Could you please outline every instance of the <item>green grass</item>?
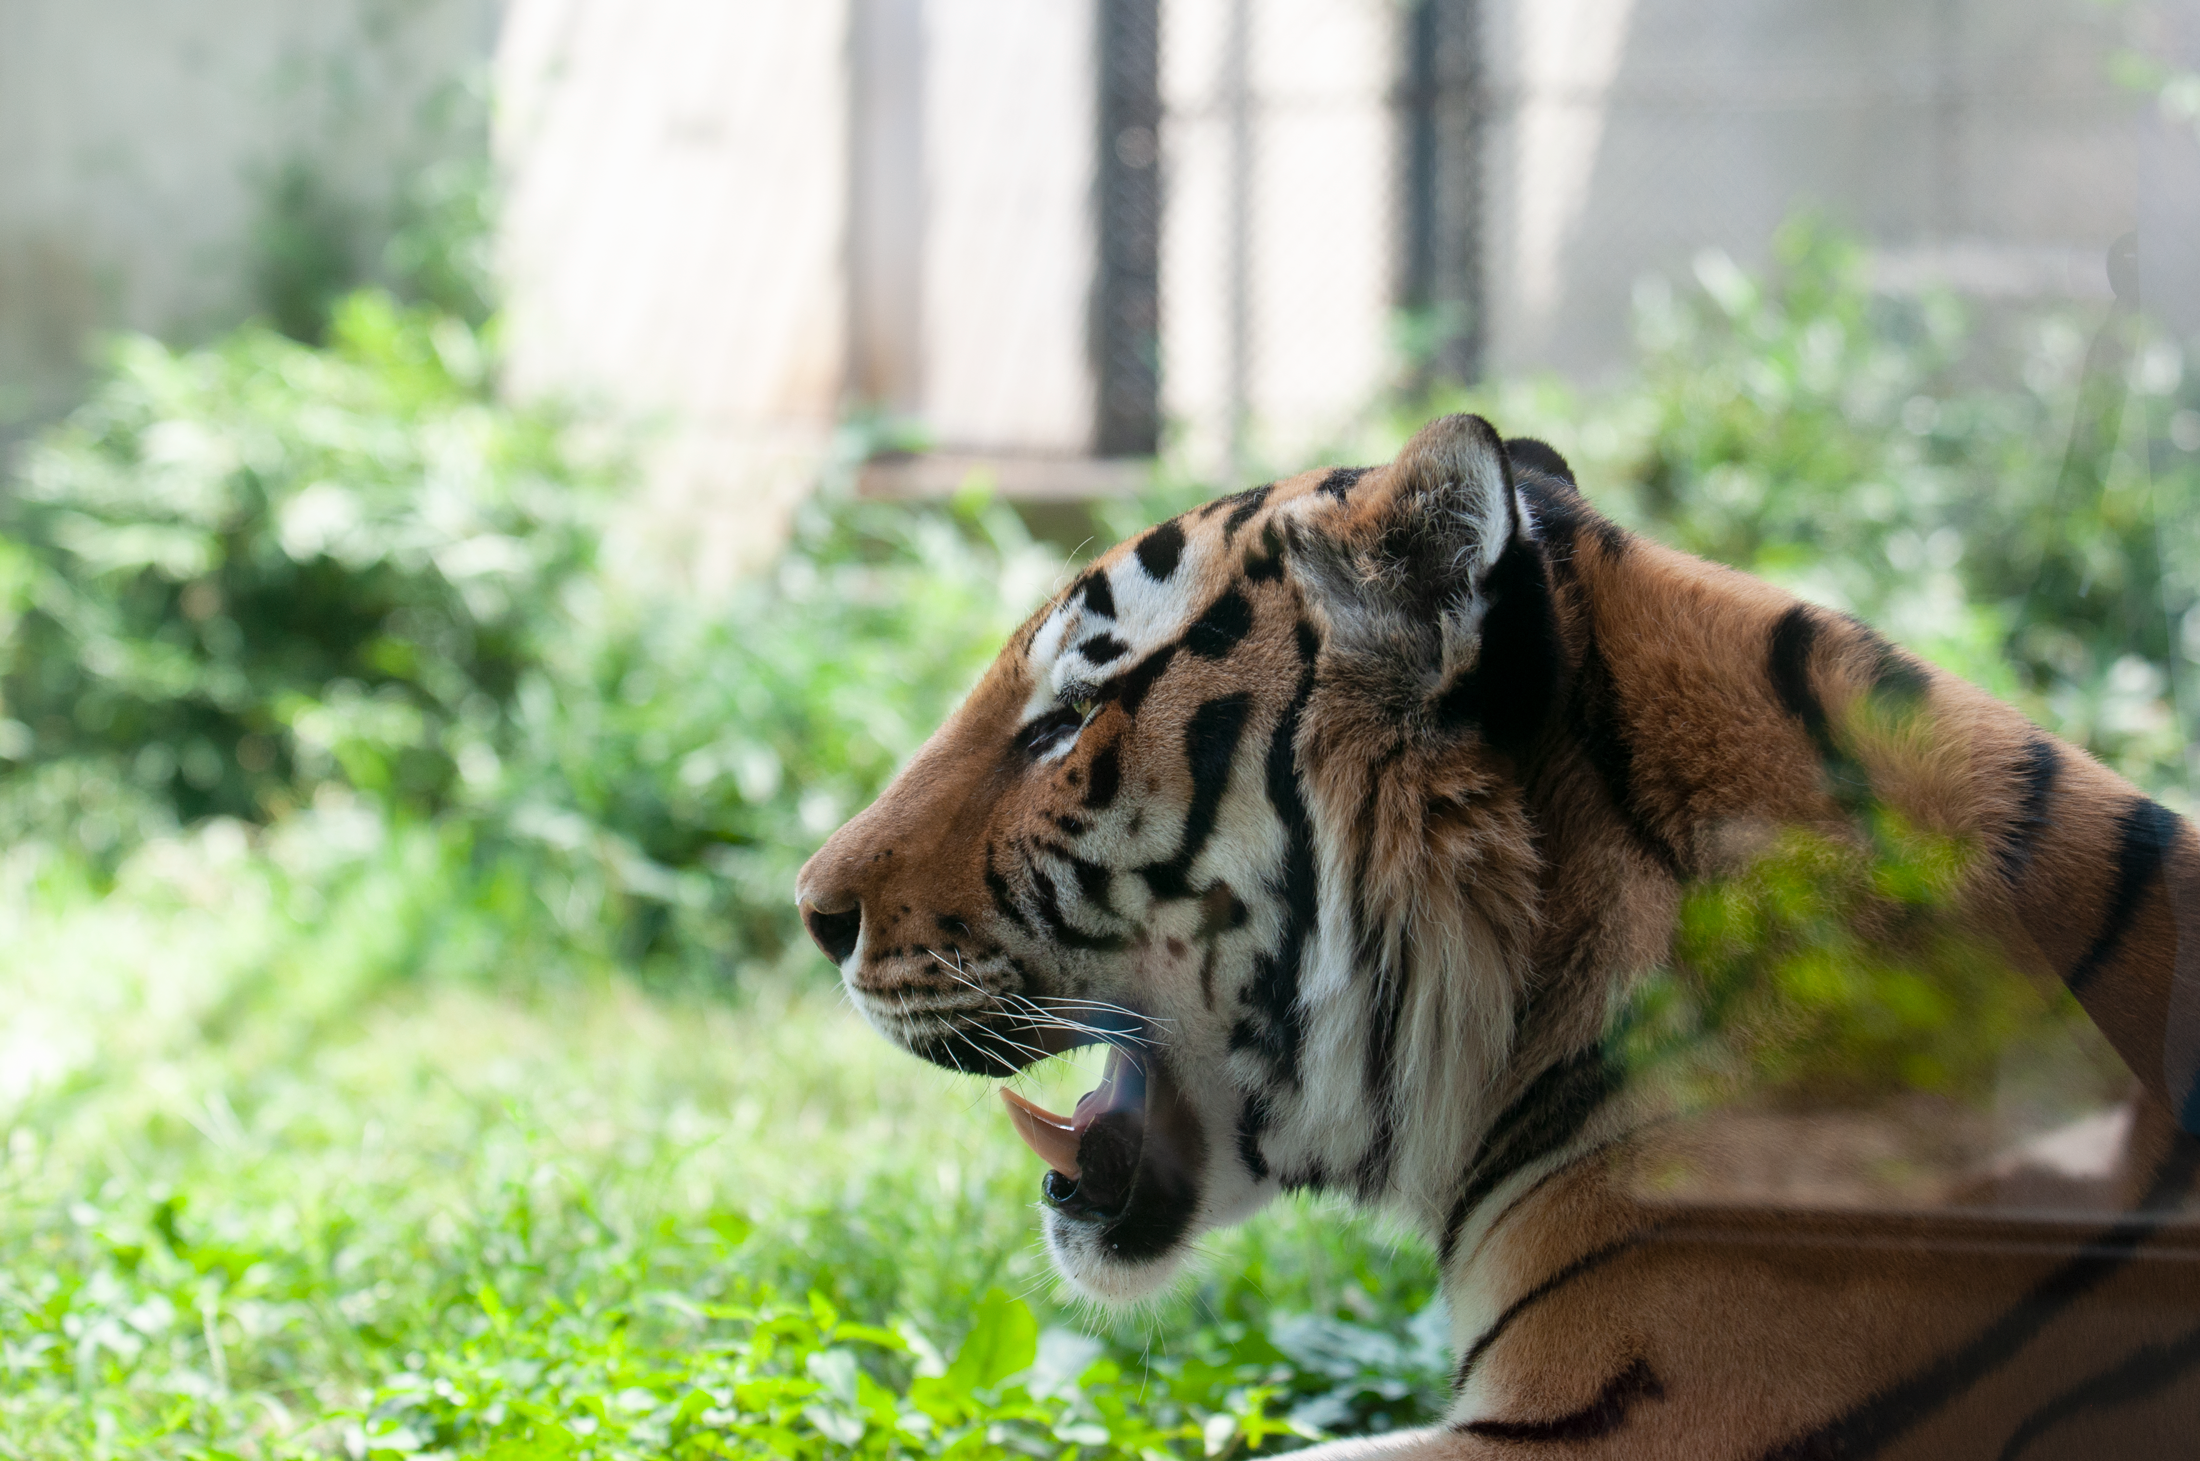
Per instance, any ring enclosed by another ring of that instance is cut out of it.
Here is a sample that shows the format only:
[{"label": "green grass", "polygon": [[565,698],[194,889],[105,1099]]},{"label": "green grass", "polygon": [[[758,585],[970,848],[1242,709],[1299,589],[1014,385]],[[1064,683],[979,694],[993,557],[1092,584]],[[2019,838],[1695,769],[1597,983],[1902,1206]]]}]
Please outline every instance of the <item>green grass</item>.
[{"label": "green grass", "polygon": [[[990,1089],[896,1053],[848,1011],[826,972],[751,981],[738,996],[650,993],[606,969],[532,964],[499,908],[500,891],[434,833],[335,807],[253,838],[226,823],[142,851],[104,898],[71,885],[60,866],[19,858],[0,904],[9,1021],[0,1084],[8,1119],[0,1208],[0,1456],[1217,1454],[1325,1429],[1360,1429],[1423,1418],[1441,1390],[1442,1348],[1422,1313],[1433,1279],[1428,1255],[1337,1213],[1292,1206],[1218,1243],[1205,1277],[1143,1315],[1095,1314],[1058,1294],[1037,1244],[1036,1164],[1010,1133]],[[1031,1079],[1040,1097],[1064,1101],[1093,1078],[1059,1063]]]}]

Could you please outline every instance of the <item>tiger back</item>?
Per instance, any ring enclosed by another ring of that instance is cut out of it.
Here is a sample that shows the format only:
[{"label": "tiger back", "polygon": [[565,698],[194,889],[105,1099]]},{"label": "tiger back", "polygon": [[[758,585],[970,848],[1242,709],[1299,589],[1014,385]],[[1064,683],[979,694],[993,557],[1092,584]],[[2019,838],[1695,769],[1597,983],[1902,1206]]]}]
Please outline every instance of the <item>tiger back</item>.
[{"label": "tiger back", "polygon": [[[972,694],[873,805],[834,835],[800,875],[802,915],[867,1019],[898,1045],[949,1068],[998,1077],[1086,1043],[1110,1047],[1105,1078],[1065,1116],[1007,1095],[1011,1121],[1046,1164],[1044,1229],[1058,1270],[1085,1294],[1129,1300],[1168,1282],[1202,1233],[1243,1219],[1281,1191],[1329,1190],[1393,1210],[1427,1234],[1440,1256],[1459,1364],[1445,1425],[1328,1454],[1741,1457],[2180,1455],[2200,1413],[2200,1231],[2189,1216],[2200,1126],[2200,844],[2186,823],[2004,705],[1845,620],[1751,578],[1631,536],[1592,510],[1556,452],[1461,415],[1430,424],[1386,467],[1314,472],[1212,502],[1110,551],[1024,625]],[[1827,1213],[1661,1202],[1636,1179],[1670,1132],[1614,1047],[1640,991],[1671,963],[1681,899],[1797,828],[1861,844],[1885,811],[1966,851],[1939,918],[2074,994],[2137,1080],[2119,1210],[2088,1218]]]}]

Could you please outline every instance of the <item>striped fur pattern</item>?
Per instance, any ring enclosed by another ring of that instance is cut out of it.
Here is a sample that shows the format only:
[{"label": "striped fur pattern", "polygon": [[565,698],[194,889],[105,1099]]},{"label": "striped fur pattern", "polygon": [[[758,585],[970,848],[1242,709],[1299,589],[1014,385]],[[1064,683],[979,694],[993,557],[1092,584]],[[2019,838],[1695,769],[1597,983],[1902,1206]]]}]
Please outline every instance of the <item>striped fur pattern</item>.
[{"label": "striped fur pattern", "polygon": [[[998,1076],[1080,1043],[1112,1044],[1129,1072],[1080,1105],[1074,1152],[1046,1176],[1046,1236],[1062,1274],[1087,1294],[1130,1299],[1166,1282],[1201,1233],[1242,1219],[1282,1190],[1335,1189],[1404,1214],[1438,1245],[1460,1362],[1447,1425],[1330,1455],[2053,1456],[2083,1436],[2094,1454],[2172,1454],[2200,1407],[2200,1247],[2174,1215],[2194,1186],[2200,1050],[2200,847],[2187,824],[2000,703],[1898,651],[1867,629],[1747,577],[1634,538],[1593,512],[1555,452],[1462,415],[1432,423],[1384,468],[1320,471],[1214,501],[1111,551],[1024,625],[969,699],[874,805],[838,832],[801,875],[803,913],[866,1016],[895,1043],[945,1066]],[[1669,956],[1680,893],[1691,880],[1733,869],[1790,825],[1850,835],[1875,801],[1976,849],[1954,915],[2000,941],[2017,967],[2066,981],[2145,1087],[2130,1156],[2131,1214],[2053,1245],[1983,1229],[1965,1262],[1776,1215],[1684,1224],[1635,1198],[1622,1174],[1648,1138],[1603,1039],[1634,983]]]}]

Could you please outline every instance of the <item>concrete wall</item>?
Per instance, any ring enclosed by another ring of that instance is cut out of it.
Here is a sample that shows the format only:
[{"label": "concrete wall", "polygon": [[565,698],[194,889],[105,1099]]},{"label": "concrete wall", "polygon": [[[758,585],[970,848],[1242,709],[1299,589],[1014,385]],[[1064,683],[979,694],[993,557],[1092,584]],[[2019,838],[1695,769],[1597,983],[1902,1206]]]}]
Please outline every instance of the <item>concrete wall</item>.
[{"label": "concrete wall", "polygon": [[[1882,279],[1895,288],[1936,284],[1987,297],[2105,299],[2105,246],[2140,220],[2145,98],[2111,79],[2120,50],[2162,51],[2159,17],[2200,11],[2194,0],[2120,6],[2061,0],[1485,0],[1484,274],[1488,372],[1612,376],[1632,359],[1633,290],[1647,273],[1685,281],[1697,253],[1711,247],[1758,268],[1782,222],[1808,209],[1875,246]],[[1403,54],[1402,7],[1391,0],[1165,0],[1163,406],[1190,466],[1211,476],[1290,464],[1342,437],[1397,373],[1392,313],[1405,227],[1395,94]],[[1232,11],[1245,27],[1243,142],[1232,142]],[[2171,170],[2155,166],[2147,204],[2159,211]]]},{"label": "concrete wall", "polygon": [[[8,0],[0,4],[0,440],[69,404],[81,386],[84,345],[93,332],[124,327],[185,339],[231,324],[263,305],[272,233],[285,221],[348,247],[351,269],[373,273],[410,181],[433,159],[478,149],[480,83],[497,17],[493,0]],[[274,195],[286,167],[297,162],[320,186],[283,220]]]},{"label": "concrete wall", "polygon": [[1763,261],[1775,227],[1807,206],[1889,250],[1895,270],[1985,293],[2103,295],[2105,246],[2137,221],[2140,99],[2111,80],[2111,64],[2141,8],[2047,0],[1518,0],[1490,11],[1491,76],[1498,120],[1492,138],[1492,369],[1607,373],[1626,359],[1632,286],[1648,270],[1683,278],[1695,251],[1716,245],[1749,265]]},{"label": "concrete wall", "polygon": [[[718,582],[770,551],[793,504],[818,480],[843,413],[873,408],[908,420],[938,447],[1072,458],[1088,446],[1091,412],[1084,321],[1090,274],[1091,0],[928,0],[922,7],[868,0],[867,13],[896,29],[907,55],[853,55],[847,0],[762,0],[722,5],[683,0],[514,0],[498,51],[498,159],[506,184],[502,234],[511,388],[591,399],[646,430],[651,514],[698,582]],[[850,63],[863,68],[873,92],[851,96]],[[850,173],[852,143],[866,160]]]},{"label": "concrete wall", "polygon": [[507,387],[520,395],[561,395],[602,407],[646,435],[647,518],[663,525],[662,542],[692,572],[716,582],[776,540],[787,512],[814,480],[827,450],[840,396],[846,328],[843,252],[846,176],[845,5],[837,3],[698,4],[691,0],[514,0],[497,50],[497,157],[505,185],[499,263],[506,299]]},{"label": "concrete wall", "polygon": [[[1389,101],[1399,54],[1396,4],[1384,0],[1163,0],[1164,220],[1162,267],[1162,409],[1178,447],[1192,468],[1216,479],[1298,459],[1338,436],[1375,398],[1390,374],[1390,318],[1397,249],[1395,130]],[[1242,5],[1243,81],[1232,78],[1232,9]],[[1233,106],[1245,108],[1242,141],[1233,140]],[[1243,146],[1243,192],[1231,187]]]}]

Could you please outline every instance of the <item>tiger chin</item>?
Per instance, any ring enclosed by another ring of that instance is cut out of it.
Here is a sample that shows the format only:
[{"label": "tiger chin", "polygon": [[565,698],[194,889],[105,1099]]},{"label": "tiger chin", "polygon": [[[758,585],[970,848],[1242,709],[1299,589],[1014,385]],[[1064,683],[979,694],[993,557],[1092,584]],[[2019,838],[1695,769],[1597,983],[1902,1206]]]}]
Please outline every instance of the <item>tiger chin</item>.
[{"label": "tiger chin", "polygon": [[[2187,824],[2002,704],[1910,657],[1855,622],[1625,532],[1593,511],[1553,449],[1460,415],[1430,423],[1385,467],[1316,471],[1210,502],[1108,552],[1023,625],[974,691],[873,805],[837,832],[799,875],[801,915],[867,1019],[896,1045],[947,1068],[1000,1079],[1076,1046],[1108,1046],[1103,1082],[1062,1115],[1003,1090],[1011,1123],[1042,1160],[1047,1243],[1063,1277],[1087,1296],[1130,1301],[1167,1283],[1203,1233],[1243,1220],[1282,1191],[1334,1190],[1417,1224],[1438,1250],[1458,1358],[1451,1409],[1439,1428],[1321,1449],[1320,1455],[1761,1457],[2184,1454],[2200,1415],[2200,1249],[2179,1217],[2200,1161],[2177,1116],[2200,1125],[2200,844]],[[1888,1244],[1797,1241],[1772,1213],[1712,1237],[1679,1231],[1627,1176],[1657,1138],[1606,1045],[1636,985],[1669,959],[1682,890],[1742,864],[1782,826],[1856,838],[1877,806],[1972,850],[1949,916],[1998,943],[2013,966],[2068,985],[2138,1077],[2126,1214],[2058,1250],[1983,1240],[1977,1262]]]}]

